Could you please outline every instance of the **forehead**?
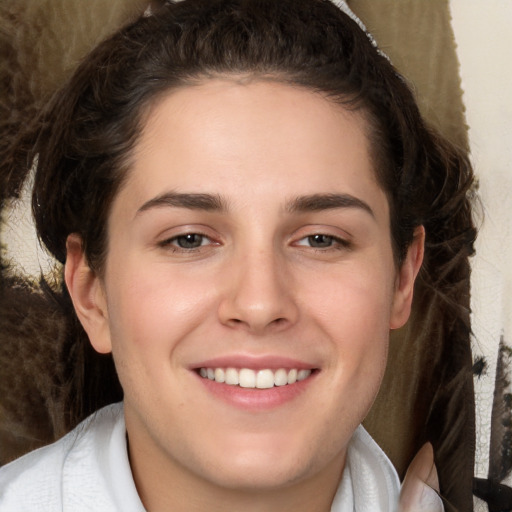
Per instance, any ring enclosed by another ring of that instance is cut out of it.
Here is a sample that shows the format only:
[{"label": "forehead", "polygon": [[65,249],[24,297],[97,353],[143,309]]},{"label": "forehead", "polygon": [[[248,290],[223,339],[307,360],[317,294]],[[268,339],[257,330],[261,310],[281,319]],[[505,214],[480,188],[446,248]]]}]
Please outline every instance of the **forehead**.
[{"label": "forehead", "polygon": [[166,94],[153,103],[144,116],[143,130],[134,150],[131,167],[125,184],[131,189],[132,200],[141,204],[166,189],[181,192],[214,193],[225,192],[235,198],[250,186],[254,197],[265,194],[284,200],[303,195],[338,192],[360,196],[372,191],[382,192],[377,182],[369,153],[366,121],[360,113],[351,111],[310,90],[273,81],[244,81],[228,79],[206,80],[198,85],[183,87]]}]

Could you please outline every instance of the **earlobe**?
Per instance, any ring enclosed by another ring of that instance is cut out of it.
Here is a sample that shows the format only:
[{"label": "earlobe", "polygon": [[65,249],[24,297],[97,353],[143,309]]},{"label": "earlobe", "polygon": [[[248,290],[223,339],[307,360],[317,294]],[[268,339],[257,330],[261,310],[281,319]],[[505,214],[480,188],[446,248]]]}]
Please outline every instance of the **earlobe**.
[{"label": "earlobe", "polygon": [[67,288],[72,300],[77,315],[95,350],[101,353],[111,353],[111,347],[107,305],[103,286],[99,277],[89,266],[86,260],[80,236],[76,234],[70,234],[67,239],[66,246],[67,254],[64,275]]},{"label": "earlobe", "polygon": [[405,258],[399,270],[395,290],[390,322],[390,329],[396,329],[401,327],[405,324],[409,317],[411,310],[415,280],[421,267],[424,253],[425,231],[423,226],[420,226],[415,229],[413,241],[409,247]]}]

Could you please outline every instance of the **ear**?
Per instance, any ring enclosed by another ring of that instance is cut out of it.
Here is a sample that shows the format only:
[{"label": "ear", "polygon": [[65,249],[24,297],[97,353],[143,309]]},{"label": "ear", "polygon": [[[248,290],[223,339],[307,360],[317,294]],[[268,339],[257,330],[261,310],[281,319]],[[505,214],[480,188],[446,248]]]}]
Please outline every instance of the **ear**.
[{"label": "ear", "polygon": [[420,226],[415,229],[412,243],[409,247],[405,258],[397,274],[390,324],[390,328],[395,329],[403,326],[410,316],[413,294],[415,280],[421,266],[423,260],[425,236],[424,226]]},{"label": "ear", "polygon": [[67,239],[66,246],[67,254],[64,274],[66,285],[78,317],[96,351],[102,353],[111,353],[111,345],[106,298],[102,281],[94,271],[88,266],[83,249],[82,240],[78,234],[70,234]]}]

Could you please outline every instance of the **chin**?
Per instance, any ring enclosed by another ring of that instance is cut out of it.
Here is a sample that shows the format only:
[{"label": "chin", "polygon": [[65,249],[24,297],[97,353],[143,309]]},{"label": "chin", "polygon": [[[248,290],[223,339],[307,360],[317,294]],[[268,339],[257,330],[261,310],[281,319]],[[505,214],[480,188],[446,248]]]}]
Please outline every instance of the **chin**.
[{"label": "chin", "polygon": [[[222,456],[212,456],[218,462],[214,464],[205,463],[208,475],[207,479],[224,488],[241,491],[259,492],[283,489],[289,487],[304,480],[312,478],[331,462],[335,451],[323,450],[321,446],[313,447],[313,443],[303,440],[296,440],[296,444],[290,442],[290,433],[280,435],[267,435],[265,440],[247,441],[242,445],[237,442],[227,446],[226,450],[222,450]],[[341,470],[343,458],[342,453],[335,459],[339,462]]]},{"label": "chin", "polygon": [[248,460],[238,461],[228,468],[224,464],[215,475],[210,475],[208,479],[220,487],[241,492],[266,492],[274,490],[279,490],[293,485],[309,476],[309,472],[306,467],[301,467],[296,464],[284,464],[274,458],[264,460]]}]

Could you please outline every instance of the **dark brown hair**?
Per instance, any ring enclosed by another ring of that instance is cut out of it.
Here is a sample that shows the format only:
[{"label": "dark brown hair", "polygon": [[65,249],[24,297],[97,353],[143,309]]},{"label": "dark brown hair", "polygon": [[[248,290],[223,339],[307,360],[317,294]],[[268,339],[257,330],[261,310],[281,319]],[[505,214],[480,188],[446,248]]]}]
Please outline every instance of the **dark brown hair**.
[{"label": "dark brown hair", "polygon": [[441,145],[424,126],[413,97],[404,81],[386,59],[376,51],[367,37],[354,22],[329,1],[198,0],[169,5],[125,28],[96,48],[82,64],[64,89],[55,96],[34,150],[38,160],[33,206],[38,232],[42,240],[59,261],[64,262],[66,236],[73,232],[81,234],[89,264],[98,271],[102,268],[106,245],[106,220],[111,202],[129,166],[130,151],[137,140],[145,107],[166,91],[217,75],[244,74],[287,82],[318,91],[349,108],[361,110],[369,120],[371,145],[377,177],[390,198],[392,235],[398,261],[404,254],[415,226],[428,223],[428,215],[439,201],[439,192],[447,193],[460,187],[460,180],[469,182],[467,174],[449,175],[453,162],[444,161],[460,156]]},{"label": "dark brown hair", "polygon": [[[33,209],[39,236],[58,261],[65,263],[67,235],[79,233],[91,268],[101,273],[108,245],[106,229],[110,206],[130,167],[130,156],[141,130],[146,110],[165,92],[215,77],[228,75],[279,81],[307,88],[362,114],[367,121],[369,141],[377,179],[389,198],[391,217],[391,233],[396,259],[399,265],[410,243],[416,226],[424,225],[427,233],[425,266],[420,276],[420,286],[442,297],[450,322],[445,335],[467,336],[470,329],[459,303],[460,293],[452,286],[465,277],[459,264],[471,254],[475,234],[468,195],[474,175],[465,154],[429,129],[424,123],[410,89],[384,55],[380,54],[357,24],[328,0],[188,0],[178,3],[169,2],[103,41],[82,63],[66,85],[54,97],[32,131],[22,139],[30,150],[23,158],[36,163]],[[76,369],[70,378],[66,422],[69,428],[102,405],[123,398],[111,359],[94,354],[64,292],[62,303],[70,322],[68,340],[71,365]]]}]

